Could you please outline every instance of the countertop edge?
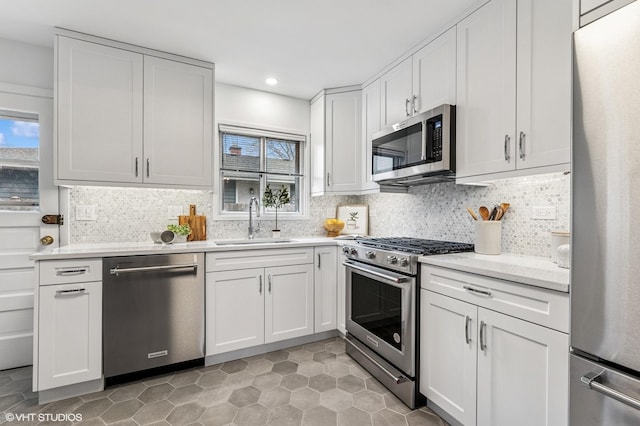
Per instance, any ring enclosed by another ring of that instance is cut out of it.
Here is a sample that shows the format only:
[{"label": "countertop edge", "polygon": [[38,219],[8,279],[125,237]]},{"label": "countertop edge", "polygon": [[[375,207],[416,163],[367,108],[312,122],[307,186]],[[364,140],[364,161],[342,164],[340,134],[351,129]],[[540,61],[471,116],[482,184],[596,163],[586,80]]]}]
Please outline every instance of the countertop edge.
[{"label": "countertop edge", "polygon": [[340,240],[327,237],[313,237],[311,238],[292,238],[292,242],[280,243],[241,244],[217,245],[212,241],[178,243],[166,245],[162,244],[144,243],[110,243],[102,245],[98,244],[85,245],[81,244],[66,246],[48,251],[33,253],[28,258],[33,261],[77,259],[124,256],[170,254],[231,251],[238,251],[293,248],[323,246],[337,246]]},{"label": "countertop edge", "polygon": [[[539,278],[545,272],[550,272],[546,269],[537,269],[541,273],[536,276],[515,272],[493,269],[489,266],[492,264],[487,261],[487,266],[483,267],[476,264],[464,264],[465,258],[458,255],[442,255],[440,256],[422,256],[417,260],[421,263],[471,273],[532,286],[565,293],[569,293],[570,289],[569,270],[562,270],[558,267],[553,265],[549,259],[549,268],[554,267],[559,269],[554,273],[567,276],[566,282],[550,279]],[[522,266],[535,271],[537,268],[526,265],[527,260],[541,261],[544,258],[521,256],[522,260]],[[491,261],[494,264],[499,264],[499,258],[493,257]],[[516,266],[512,261],[518,257],[512,256],[509,263],[510,266]],[[476,258],[472,259],[477,263],[481,263],[483,259]],[[468,255],[473,256],[470,252]]]}]

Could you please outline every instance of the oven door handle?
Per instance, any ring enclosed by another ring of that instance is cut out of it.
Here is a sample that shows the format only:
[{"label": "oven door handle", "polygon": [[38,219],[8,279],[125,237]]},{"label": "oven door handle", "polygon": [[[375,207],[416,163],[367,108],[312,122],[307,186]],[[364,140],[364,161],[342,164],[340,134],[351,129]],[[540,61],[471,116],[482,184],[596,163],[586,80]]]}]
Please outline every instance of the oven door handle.
[{"label": "oven door handle", "polygon": [[367,273],[386,280],[396,283],[402,283],[407,281],[410,277],[398,276],[393,276],[376,271],[370,269],[365,267],[358,266],[353,263],[344,261],[343,264],[344,266],[352,268],[352,269]]}]

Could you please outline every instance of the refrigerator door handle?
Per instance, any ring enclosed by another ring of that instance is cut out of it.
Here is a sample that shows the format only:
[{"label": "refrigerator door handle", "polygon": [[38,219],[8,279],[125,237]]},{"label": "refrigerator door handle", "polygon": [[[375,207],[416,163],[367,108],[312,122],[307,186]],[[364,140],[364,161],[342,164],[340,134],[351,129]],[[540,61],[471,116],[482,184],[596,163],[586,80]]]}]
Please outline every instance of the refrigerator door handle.
[{"label": "refrigerator door handle", "polygon": [[599,372],[590,372],[581,377],[581,382],[588,386],[591,389],[604,395],[634,408],[640,410],[640,400],[634,398],[619,391],[604,385],[597,380],[606,372],[603,370]]}]

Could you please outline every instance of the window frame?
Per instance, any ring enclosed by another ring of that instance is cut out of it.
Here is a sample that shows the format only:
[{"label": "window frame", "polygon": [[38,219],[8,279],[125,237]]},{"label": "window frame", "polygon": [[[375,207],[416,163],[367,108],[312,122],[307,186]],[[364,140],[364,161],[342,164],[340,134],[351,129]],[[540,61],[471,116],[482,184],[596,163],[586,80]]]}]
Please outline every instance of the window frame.
[{"label": "window frame", "polygon": [[[310,179],[308,173],[310,169],[308,136],[302,132],[286,130],[264,128],[260,126],[250,126],[233,124],[219,123],[217,127],[215,151],[218,157],[214,163],[214,172],[217,177],[215,184],[213,216],[215,220],[233,220],[248,221],[248,211],[224,211],[224,183],[223,176],[224,172],[231,173],[235,172],[244,174],[253,173],[258,177],[259,187],[254,196],[259,200],[260,208],[260,216],[256,220],[263,221],[270,221],[275,220],[275,210],[265,208],[262,204],[262,197],[267,181],[269,177],[288,176],[301,179],[297,187],[299,193],[299,211],[293,212],[288,212],[278,209],[278,220],[309,220],[309,191]],[[223,133],[227,133],[260,138],[260,170],[255,172],[242,170],[223,169]],[[299,174],[285,174],[269,173],[262,169],[266,164],[266,143],[268,139],[291,141],[300,143],[299,156]]]}]

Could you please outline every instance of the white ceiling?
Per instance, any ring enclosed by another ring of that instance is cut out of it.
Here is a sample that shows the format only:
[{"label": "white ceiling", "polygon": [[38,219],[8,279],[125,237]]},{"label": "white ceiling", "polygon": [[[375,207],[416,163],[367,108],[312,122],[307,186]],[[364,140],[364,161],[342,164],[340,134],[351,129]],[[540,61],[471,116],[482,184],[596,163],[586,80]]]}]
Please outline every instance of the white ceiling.
[{"label": "white ceiling", "polygon": [[[216,63],[216,80],[227,83],[308,99],[322,89],[362,83],[410,49],[483,0],[83,0],[3,0],[0,4],[0,37],[45,46],[53,46],[53,26],[61,27]],[[272,88],[263,83],[267,76],[275,76],[281,82]]]}]

